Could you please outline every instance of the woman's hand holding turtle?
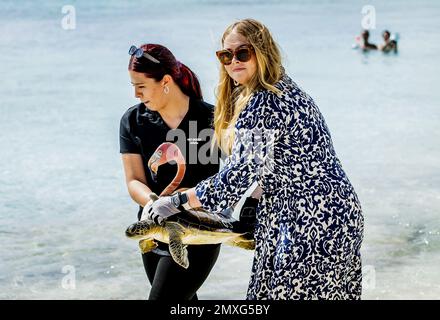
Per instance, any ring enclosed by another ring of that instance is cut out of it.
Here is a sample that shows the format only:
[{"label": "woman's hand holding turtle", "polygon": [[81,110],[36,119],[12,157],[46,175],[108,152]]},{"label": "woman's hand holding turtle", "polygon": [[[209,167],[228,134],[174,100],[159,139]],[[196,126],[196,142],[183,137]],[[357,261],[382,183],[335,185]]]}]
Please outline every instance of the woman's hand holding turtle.
[{"label": "woman's hand holding turtle", "polygon": [[161,197],[154,201],[149,201],[142,211],[142,215],[141,220],[149,220],[155,222],[156,224],[160,224],[169,217],[182,211],[178,208],[179,204],[175,199],[177,195],[172,196],[165,196]]}]

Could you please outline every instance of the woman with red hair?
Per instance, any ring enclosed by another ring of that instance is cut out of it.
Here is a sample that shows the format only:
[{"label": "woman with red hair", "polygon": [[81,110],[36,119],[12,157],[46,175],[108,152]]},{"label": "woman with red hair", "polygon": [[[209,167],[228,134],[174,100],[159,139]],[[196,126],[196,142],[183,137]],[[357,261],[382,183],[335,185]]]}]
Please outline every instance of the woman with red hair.
[{"label": "woman with red hair", "polygon": [[[150,193],[160,194],[176,175],[176,165],[162,164],[156,179],[149,175],[147,162],[158,146],[167,141],[175,143],[183,152],[186,162],[186,172],[179,187],[191,187],[219,171],[219,160],[202,165],[197,158],[196,163],[188,161],[189,157],[187,150],[199,149],[204,144],[199,135],[200,131],[212,128],[213,114],[213,106],[203,101],[200,85],[196,76],[189,68],[177,60],[167,47],[156,44],[144,44],[138,48],[134,46],[129,49],[130,59],[128,69],[136,97],[141,102],[125,111],[120,123],[120,148],[128,191],[131,197],[140,207],[137,219],[141,219],[142,209],[150,199]],[[185,269],[175,263],[168,250],[168,245],[159,242],[156,249],[142,255],[144,267],[152,287],[149,296],[150,300],[166,299],[189,300],[197,300],[197,291],[209,274],[218,257],[220,245],[208,245],[188,246],[189,267]],[[176,132],[184,133],[185,139],[177,141],[170,141],[170,137],[180,137]],[[212,152],[213,157],[218,160],[219,153]],[[211,137],[204,136],[207,140],[211,141]],[[199,142],[195,148],[194,141]]]}]

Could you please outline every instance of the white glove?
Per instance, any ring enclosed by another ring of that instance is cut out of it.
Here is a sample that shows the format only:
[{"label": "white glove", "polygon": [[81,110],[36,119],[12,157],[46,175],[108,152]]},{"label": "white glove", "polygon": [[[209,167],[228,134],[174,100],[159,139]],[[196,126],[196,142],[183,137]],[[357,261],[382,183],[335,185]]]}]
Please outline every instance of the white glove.
[{"label": "white glove", "polygon": [[146,219],[155,222],[156,224],[160,224],[169,217],[182,211],[176,205],[176,198],[178,198],[178,194],[171,196],[164,196],[155,201],[151,204],[145,207],[143,211],[143,216],[145,212]]},{"label": "white glove", "polygon": [[149,218],[149,213],[148,213],[151,208],[152,204],[159,198],[155,193],[150,193],[149,196],[150,200],[147,202],[142,211],[140,221],[147,220],[147,221],[151,221],[153,220]]}]

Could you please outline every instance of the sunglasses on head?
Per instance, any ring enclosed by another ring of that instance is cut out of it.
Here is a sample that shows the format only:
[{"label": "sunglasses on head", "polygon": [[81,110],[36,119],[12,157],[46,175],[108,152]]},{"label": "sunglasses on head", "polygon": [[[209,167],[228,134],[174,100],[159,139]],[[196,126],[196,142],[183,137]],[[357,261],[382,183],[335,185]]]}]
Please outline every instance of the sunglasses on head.
[{"label": "sunglasses on head", "polygon": [[244,45],[234,50],[228,50],[228,49],[217,51],[216,54],[220,62],[224,65],[229,65],[231,64],[234,57],[239,61],[242,62],[246,62],[250,60],[252,56],[252,51],[254,51],[253,47],[249,45]]},{"label": "sunglasses on head", "polygon": [[128,53],[132,56],[134,56],[137,58],[144,57],[153,62],[158,64],[161,62],[146,52],[141,48],[137,48],[136,46],[132,45],[130,48]]}]

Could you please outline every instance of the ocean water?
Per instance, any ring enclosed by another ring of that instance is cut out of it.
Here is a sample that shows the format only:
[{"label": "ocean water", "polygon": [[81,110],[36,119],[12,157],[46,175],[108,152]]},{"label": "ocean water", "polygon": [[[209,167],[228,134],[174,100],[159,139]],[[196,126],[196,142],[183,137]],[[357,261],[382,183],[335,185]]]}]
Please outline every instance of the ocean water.
[{"label": "ocean water", "polygon": [[[71,31],[62,27],[64,1],[0,1],[0,160],[0,299],[146,299],[150,288],[144,272],[136,242],[125,238],[124,229],[136,219],[137,206],[127,194],[118,145],[119,119],[126,109],[137,103],[127,74],[128,46],[147,42],[164,44],[199,75],[206,101],[213,102],[219,67],[213,52],[219,48],[221,35],[226,26],[238,19],[252,17],[266,23],[281,47],[286,68],[295,81],[315,99],[327,121],[337,153],[362,202],[365,218],[365,236],[362,249],[364,269],[363,299],[439,299],[440,295],[440,155],[439,25],[440,5],[437,1],[369,1],[376,11],[376,28],[371,30],[371,41],[378,44],[382,30],[387,29],[400,34],[399,53],[387,55],[377,52],[365,54],[350,48],[361,28],[363,1],[149,1],[70,1],[76,12],[76,27]],[[253,254],[240,249],[223,246],[218,262],[198,294],[201,299],[244,299],[248,283]]]}]

